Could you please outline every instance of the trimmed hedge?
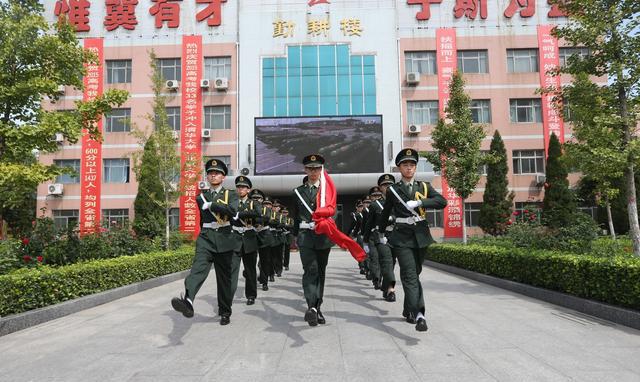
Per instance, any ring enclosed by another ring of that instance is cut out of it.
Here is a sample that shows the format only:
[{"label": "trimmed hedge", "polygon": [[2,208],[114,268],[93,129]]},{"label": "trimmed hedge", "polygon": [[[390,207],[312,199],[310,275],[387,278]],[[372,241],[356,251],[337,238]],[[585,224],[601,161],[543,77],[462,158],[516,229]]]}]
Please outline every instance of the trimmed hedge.
[{"label": "trimmed hedge", "polygon": [[34,269],[21,269],[9,274],[0,276],[0,316],[5,316],[43,307],[153,278],[185,270],[191,266],[194,250],[192,246],[185,246],[174,251],[145,253],[132,256],[123,256],[111,259],[97,260],[58,267],[51,267],[45,266]]},{"label": "trimmed hedge", "polygon": [[530,285],[558,291],[580,297],[599,301],[640,311],[640,258],[616,257],[605,258],[550,251],[538,251],[506,248],[493,246],[448,244],[435,244],[430,246],[427,255],[428,260]]}]

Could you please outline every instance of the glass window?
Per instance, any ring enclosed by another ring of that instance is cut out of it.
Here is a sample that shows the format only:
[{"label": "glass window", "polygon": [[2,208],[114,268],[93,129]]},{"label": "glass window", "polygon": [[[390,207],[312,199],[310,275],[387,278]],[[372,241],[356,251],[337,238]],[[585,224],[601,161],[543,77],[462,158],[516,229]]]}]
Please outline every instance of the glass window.
[{"label": "glass window", "polygon": [[127,109],[113,109],[110,113],[105,115],[106,123],[105,132],[109,133],[120,132],[129,132],[131,125],[131,109],[125,108]]},{"label": "glass window", "polygon": [[488,73],[488,54],[487,50],[462,50],[457,52],[458,69],[462,73]]},{"label": "glass window", "polygon": [[122,83],[131,83],[132,71],[132,60],[106,60],[107,80],[107,84]]},{"label": "glass window", "polygon": [[510,99],[510,119],[512,123],[541,123],[542,121],[541,99]]},{"label": "glass window", "polygon": [[231,129],[231,107],[228,105],[221,106],[204,106],[204,116],[205,120],[204,123],[205,129]]},{"label": "glass window", "polygon": [[222,77],[229,79],[231,75],[231,57],[204,57],[204,69],[203,78],[212,80],[214,82],[215,78]]},{"label": "glass window", "polygon": [[542,212],[543,203],[536,201],[528,201],[524,202],[515,202],[515,207],[514,211],[517,215],[516,220],[521,220],[521,217],[525,214],[525,210],[527,213],[534,212],[538,215],[538,220],[540,220]]},{"label": "glass window", "polygon": [[104,159],[103,180],[104,183],[129,183],[129,172],[130,166],[128,157],[121,159]]},{"label": "glass window", "polygon": [[444,214],[443,210],[441,210],[427,209],[426,213],[427,221],[430,227],[437,227],[442,228],[443,226]]},{"label": "glass window", "polygon": [[[167,121],[169,129],[176,131],[180,131],[181,125],[181,111],[180,107],[166,107]],[[155,123],[157,129],[158,117],[155,117],[156,122]]]},{"label": "glass window", "polygon": [[468,227],[475,227],[479,226],[480,210],[482,203],[464,203],[465,217],[465,225]]},{"label": "glass window", "polygon": [[164,80],[174,80],[181,81],[181,62],[180,58],[164,58],[162,59],[158,59],[157,64],[159,70]]},{"label": "glass window", "polygon": [[491,113],[490,100],[472,100],[470,104],[471,114],[472,112],[472,121],[475,123],[491,123]]},{"label": "glass window", "polygon": [[590,52],[589,48],[583,47],[559,47],[559,63],[562,68],[568,63],[569,57],[575,55],[581,59],[583,59],[589,56]]},{"label": "glass window", "polygon": [[418,161],[417,168],[417,172],[426,172],[433,173],[437,175],[441,175],[439,171],[434,171],[434,167],[433,164],[423,157],[420,157]]},{"label": "glass window", "polygon": [[65,230],[70,227],[74,227],[78,224],[79,216],[79,210],[75,209],[69,210],[53,210],[53,216],[55,228],[59,230]]},{"label": "glass window", "polygon": [[179,228],[180,220],[179,208],[171,208],[169,212],[169,221],[170,229],[173,230],[178,230]]},{"label": "glass window", "polygon": [[436,125],[438,121],[439,114],[439,110],[438,101],[407,101],[407,112],[408,114],[407,118],[409,124],[416,124],[420,125],[425,124]]},{"label": "glass window", "polygon": [[54,160],[54,165],[61,167],[65,167],[72,168],[75,172],[75,174],[62,174],[58,176],[55,181],[56,183],[71,184],[75,184],[79,183],[80,171],[80,159],[67,159],[65,160]]},{"label": "glass window", "polygon": [[421,74],[432,75],[437,74],[436,57],[436,51],[416,51],[414,52],[405,52],[405,68],[406,72],[418,72]]},{"label": "glass window", "polygon": [[545,156],[544,154],[544,150],[513,150],[513,174],[545,174],[544,165]]},{"label": "glass window", "polygon": [[127,225],[129,221],[129,209],[102,209],[103,219],[103,225],[105,228],[122,227]]},{"label": "glass window", "polygon": [[538,49],[507,49],[507,68],[509,73],[538,72]]}]

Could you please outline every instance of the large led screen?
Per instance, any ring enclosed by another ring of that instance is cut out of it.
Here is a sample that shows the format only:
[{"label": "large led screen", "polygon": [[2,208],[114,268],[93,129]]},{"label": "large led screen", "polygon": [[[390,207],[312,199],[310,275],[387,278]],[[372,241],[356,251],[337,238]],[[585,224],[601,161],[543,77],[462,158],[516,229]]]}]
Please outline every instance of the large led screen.
[{"label": "large led screen", "polygon": [[255,118],[255,175],[266,175],[299,174],[303,172],[302,158],[308,154],[319,153],[327,160],[325,166],[330,173],[379,173],[383,171],[382,115],[370,115],[366,116],[295,117]]}]

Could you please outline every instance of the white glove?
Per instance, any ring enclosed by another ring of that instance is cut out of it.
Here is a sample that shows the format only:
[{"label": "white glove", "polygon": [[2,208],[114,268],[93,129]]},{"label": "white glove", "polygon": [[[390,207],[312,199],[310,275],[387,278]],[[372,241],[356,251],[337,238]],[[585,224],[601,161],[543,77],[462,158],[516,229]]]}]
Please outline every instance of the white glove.
[{"label": "white glove", "polygon": [[383,244],[387,244],[387,238],[384,236],[383,236],[380,238],[380,242]]},{"label": "white glove", "polygon": [[409,208],[414,209],[420,206],[421,206],[421,202],[416,200],[411,200],[406,203]]},{"label": "white glove", "polygon": [[209,209],[212,204],[212,202],[205,202],[202,207],[202,210],[205,211]]},{"label": "white glove", "polygon": [[370,250],[368,244],[364,244],[363,248],[365,252],[366,253],[368,254]]}]

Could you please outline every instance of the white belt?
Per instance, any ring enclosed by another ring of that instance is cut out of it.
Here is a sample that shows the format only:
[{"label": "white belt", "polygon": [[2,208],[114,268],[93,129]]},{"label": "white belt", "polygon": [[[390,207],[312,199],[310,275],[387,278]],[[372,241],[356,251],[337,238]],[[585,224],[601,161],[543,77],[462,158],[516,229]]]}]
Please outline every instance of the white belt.
[{"label": "white belt", "polygon": [[257,232],[261,232],[269,229],[269,227],[267,226],[263,226],[258,228],[257,227]]},{"label": "white belt", "polygon": [[412,216],[410,217],[404,218],[396,217],[395,221],[396,223],[400,223],[414,225],[419,222],[422,221],[426,220],[425,219],[421,217]]},{"label": "white belt", "polygon": [[393,231],[394,227],[393,223],[392,225],[390,225],[386,226],[385,231],[389,231],[389,232]]},{"label": "white belt", "polygon": [[255,230],[255,228],[251,226],[250,227],[246,227],[232,226],[232,228],[233,230],[238,232],[239,233],[243,233],[247,231]]},{"label": "white belt", "polygon": [[229,222],[225,222],[221,224],[216,222],[212,222],[210,223],[203,223],[203,228],[216,229],[228,226],[231,224]]},{"label": "white belt", "polygon": [[302,221],[304,222],[300,222],[299,228],[302,229],[308,229],[312,230],[315,229],[315,222],[306,222]]}]

